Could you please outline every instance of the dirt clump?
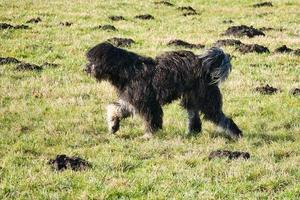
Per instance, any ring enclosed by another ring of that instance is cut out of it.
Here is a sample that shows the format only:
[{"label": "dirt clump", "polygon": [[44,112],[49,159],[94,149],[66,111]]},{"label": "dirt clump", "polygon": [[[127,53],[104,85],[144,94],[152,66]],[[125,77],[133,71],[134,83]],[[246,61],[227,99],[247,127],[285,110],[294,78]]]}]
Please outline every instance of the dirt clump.
[{"label": "dirt clump", "polygon": [[276,30],[274,28],[268,27],[262,27],[257,30],[263,31],[267,31]]},{"label": "dirt clump", "polygon": [[105,25],[100,25],[94,28],[95,29],[99,29],[107,31],[117,31],[117,28],[116,27],[112,25],[107,24]]},{"label": "dirt clump", "polygon": [[15,68],[15,70],[20,71],[29,71],[27,70],[32,71],[40,71],[44,68],[42,66],[34,65],[36,64],[26,63],[22,63],[18,64]]},{"label": "dirt clump", "polygon": [[258,29],[261,31],[279,31],[281,32],[286,29],[282,28],[278,28],[266,27],[262,27]]},{"label": "dirt clump", "polygon": [[256,87],[255,90],[256,91],[260,93],[265,95],[269,95],[277,93],[279,91],[278,89],[271,86],[267,84],[267,85],[259,87]]},{"label": "dirt clump", "polygon": [[294,96],[299,96],[300,94],[300,88],[294,88],[290,90],[290,94]]},{"label": "dirt clump", "polygon": [[20,63],[20,61],[15,58],[11,57],[0,57],[0,65],[9,64],[14,63],[12,64]]},{"label": "dirt clump", "polygon": [[246,36],[250,38],[257,36],[265,36],[265,34],[261,31],[251,26],[250,27],[245,25],[241,25],[239,26],[232,26],[227,29],[224,34],[225,35],[232,35],[237,37],[241,37]]},{"label": "dirt clump", "polygon": [[293,49],[289,48],[285,45],[282,46],[275,49],[275,53],[289,53],[293,51]]},{"label": "dirt clump", "polygon": [[296,56],[300,56],[300,49],[296,49],[295,51],[294,49],[294,53]]},{"label": "dirt clump", "polygon": [[209,160],[211,160],[217,158],[226,158],[231,160],[233,159],[237,159],[241,158],[244,159],[248,159],[250,158],[250,154],[247,152],[232,151],[226,150],[219,150],[215,151],[212,151],[209,156]]},{"label": "dirt clump", "polygon": [[74,24],[71,22],[65,21],[67,22],[60,22],[59,25],[69,27]]},{"label": "dirt clump", "polygon": [[222,21],[225,25],[226,24],[234,23],[234,21],[230,19],[228,20],[224,20]]},{"label": "dirt clump", "polygon": [[273,7],[273,6],[272,2],[261,2],[263,3],[258,3],[253,5],[253,7]]},{"label": "dirt clump", "polygon": [[149,14],[145,14],[141,15],[138,15],[133,18],[144,20],[151,20],[155,18],[151,15]]},{"label": "dirt clump", "polygon": [[194,15],[198,15],[198,13],[196,12],[187,12],[183,13],[183,16],[189,16]]},{"label": "dirt clump", "polygon": [[178,7],[177,9],[182,11],[195,12],[196,14],[196,10],[190,6],[181,6],[183,7]]},{"label": "dirt clump", "polygon": [[276,48],[274,52],[277,53],[292,53],[297,56],[300,56],[300,49],[298,49],[294,50],[290,48],[285,45],[281,46],[277,48]]},{"label": "dirt clump", "polygon": [[232,39],[225,39],[221,40],[217,40],[213,45],[217,47],[226,46],[238,46],[242,45],[242,42],[240,40]]},{"label": "dirt clump", "polygon": [[0,30],[7,29],[12,29],[15,27],[13,25],[5,23],[0,23]]},{"label": "dirt clump", "polygon": [[108,18],[113,21],[119,21],[124,20],[126,19],[122,16],[111,15],[113,16],[109,16]]},{"label": "dirt clump", "polygon": [[58,171],[63,171],[67,169],[70,169],[76,171],[81,171],[91,167],[91,164],[87,161],[79,157],[69,157],[65,155],[57,155],[55,159],[50,159],[48,162],[49,165],[52,165],[52,168]]},{"label": "dirt clump", "polygon": [[235,49],[239,50],[239,51],[244,54],[247,53],[254,53],[252,52],[259,53],[268,53],[270,52],[268,48],[264,46],[256,44],[241,44],[240,46]]},{"label": "dirt clump", "polygon": [[184,11],[183,16],[198,15],[197,11],[193,8],[190,6],[182,6],[184,7],[179,7],[176,9],[183,11]]},{"label": "dirt clump", "polygon": [[172,40],[167,43],[168,46],[177,46],[187,48],[194,48],[198,49],[206,47],[204,46],[206,45],[199,44],[195,44],[189,43],[185,41],[178,39],[174,39],[176,40]]},{"label": "dirt clump", "polygon": [[55,63],[50,63],[46,62],[42,64],[41,67],[48,67],[55,68],[59,66],[59,65]]},{"label": "dirt clump", "polygon": [[28,20],[28,21],[25,22],[27,23],[38,23],[42,21],[43,20],[39,17],[35,18],[33,18]]},{"label": "dirt clump", "polygon": [[18,25],[14,26],[10,24],[4,23],[0,23],[0,30],[7,29],[29,29],[29,26],[25,25],[21,24],[23,25]]},{"label": "dirt clump", "polygon": [[120,38],[114,37],[107,40],[107,41],[115,46],[120,47],[126,47],[130,46],[136,42],[132,39],[128,38]]},{"label": "dirt clump", "polygon": [[16,29],[29,29],[29,26],[25,25],[21,24],[23,25],[17,25],[13,28]]},{"label": "dirt clump", "polygon": [[167,1],[157,1],[155,2],[154,3],[154,4],[158,4],[168,6],[173,6],[175,5]]}]

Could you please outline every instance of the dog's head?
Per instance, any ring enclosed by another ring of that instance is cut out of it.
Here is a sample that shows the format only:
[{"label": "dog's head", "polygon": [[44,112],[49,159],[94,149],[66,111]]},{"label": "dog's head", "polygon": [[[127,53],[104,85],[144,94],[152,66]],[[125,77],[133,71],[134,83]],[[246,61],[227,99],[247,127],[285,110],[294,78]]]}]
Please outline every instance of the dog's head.
[{"label": "dog's head", "polygon": [[[92,48],[86,53],[86,57],[88,61],[87,65],[86,63],[85,71],[89,74],[94,77],[99,81],[107,79],[111,73],[115,70],[114,56],[115,53],[116,55],[116,46],[115,48],[112,44],[105,42],[97,45]],[[115,59],[119,59],[116,56]]]},{"label": "dog's head", "polygon": [[201,65],[204,73],[209,75],[211,80],[209,84],[218,84],[226,80],[232,68],[230,61],[230,57],[229,54],[225,54],[222,49],[216,47],[212,47],[199,57],[201,61]]},{"label": "dog's head", "polygon": [[105,42],[97,45],[89,50],[86,55],[88,62],[86,65],[85,70],[86,72],[94,77],[99,81],[103,80],[107,80],[111,82],[115,86],[119,87],[128,82],[132,78],[143,71],[148,70],[154,68],[155,62],[152,58],[140,56],[132,52],[116,47],[109,43]]}]

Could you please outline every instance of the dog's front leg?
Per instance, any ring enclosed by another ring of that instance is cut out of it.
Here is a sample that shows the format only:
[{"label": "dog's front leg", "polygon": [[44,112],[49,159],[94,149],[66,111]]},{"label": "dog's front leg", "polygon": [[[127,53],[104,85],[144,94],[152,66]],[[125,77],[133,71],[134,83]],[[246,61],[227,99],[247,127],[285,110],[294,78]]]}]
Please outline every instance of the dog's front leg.
[{"label": "dog's front leg", "polygon": [[227,117],[222,113],[217,125],[219,129],[223,130],[225,133],[233,138],[239,138],[243,136],[242,133],[242,132],[232,119]]},{"label": "dog's front leg", "polygon": [[226,134],[233,138],[239,138],[243,136],[241,131],[231,118],[229,118],[223,113],[222,108],[222,96],[218,87],[216,86],[210,86],[210,88],[208,88],[205,100],[201,106],[201,110],[204,114],[204,118],[209,120],[216,124],[218,127],[224,130]]},{"label": "dog's front leg", "polygon": [[152,137],[155,132],[162,128],[162,122],[163,112],[161,107],[158,102],[153,102],[150,104],[144,104],[142,107],[138,108],[137,108],[139,113],[143,119],[144,120],[145,128],[145,132],[143,137],[144,139],[148,139]]},{"label": "dog's front leg", "polygon": [[107,108],[107,117],[108,129],[110,133],[114,133],[118,131],[120,126],[120,122],[122,118],[123,119],[129,116],[130,116],[134,115],[134,111],[135,113],[133,106],[131,105],[127,102],[120,99],[118,102],[114,102],[108,105]]}]

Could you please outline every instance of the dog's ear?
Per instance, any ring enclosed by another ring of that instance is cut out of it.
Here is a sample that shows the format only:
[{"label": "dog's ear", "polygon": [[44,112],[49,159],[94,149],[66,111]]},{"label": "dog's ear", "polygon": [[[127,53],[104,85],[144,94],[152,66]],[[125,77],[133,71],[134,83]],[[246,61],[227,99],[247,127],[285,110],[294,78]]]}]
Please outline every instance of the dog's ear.
[{"label": "dog's ear", "polygon": [[109,52],[114,48],[116,48],[113,45],[107,42],[103,42],[95,46],[89,50],[88,51],[86,54],[86,57],[89,62],[94,63],[101,63],[101,60],[104,58],[102,57],[108,55]]},{"label": "dog's ear", "polygon": [[215,47],[208,49],[203,55],[199,56],[199,58],[201,63],[202,71],[205,75],[209,75],[211,79],[211,84],[219,83],[225,80],[230,72],[231,70],[231,66],[229,56],[224,53],[222,49]]}]

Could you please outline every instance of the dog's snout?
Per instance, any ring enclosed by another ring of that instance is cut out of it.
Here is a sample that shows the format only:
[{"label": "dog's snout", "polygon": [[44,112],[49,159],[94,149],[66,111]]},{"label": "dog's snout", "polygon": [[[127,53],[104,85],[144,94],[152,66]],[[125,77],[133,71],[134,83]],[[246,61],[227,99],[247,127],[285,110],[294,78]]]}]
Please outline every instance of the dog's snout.
[{"label": "dog's snout", "polygon": [[91,67],[93,65],[89,64],[85,64],[87,65],[85,66],[84,71],[89,74],[90,74],[92,70]]}]

